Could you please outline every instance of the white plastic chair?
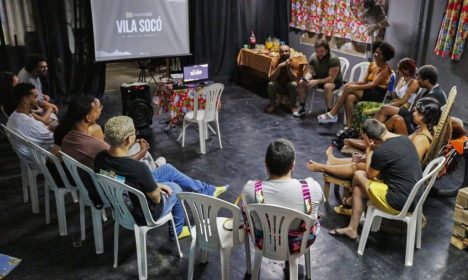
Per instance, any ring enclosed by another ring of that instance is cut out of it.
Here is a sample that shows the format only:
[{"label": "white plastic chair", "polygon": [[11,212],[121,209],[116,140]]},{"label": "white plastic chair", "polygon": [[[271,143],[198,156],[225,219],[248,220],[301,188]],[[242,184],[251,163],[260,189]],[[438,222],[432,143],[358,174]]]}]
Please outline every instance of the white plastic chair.
[{"label": "white plastic chair", "polygon": [[[27,142],[36,164],[44,176],[45,208],[46,224],[50,224],[50,206],[49,191],[52,190],[55,196],[59,231],[60,236],[67,236],[66,208],[65,210],[65,196],[67,193],[71,193],[74,202],[78,202],[76,191],[79,189],[72,185],[68,179],[64,170],[63,169],[59,159],[53,154],[32,142]],[[47,161],[52,162],[55,166],[61,178],[64,185],[62,187],[58,187],[57,183],[51,174],[46,164]]]},{"label": "white plastic chair", "polygon": [[[370,63],[366,61],[357,64],[352,67],[349,81],[352,82],[362,81],[366,77],[368,69]],[[333,92],[334,99],[333,102],[335,104],[337,99],[340,98],[343,92],[342,90],[338,90]],[[343,120],[343,124],[347,124],[346,118],[346,114],[344,114]]]},{"label": "white plastic chair", "polygon": [[[315,96],[317,92],[323,94],[324,94],[324,89],[318,88],[313,88],[308,91],[309,92],[308,97],[306,101],[306,111],[310,114],[312,113],[313,105],[314,107]],[[347,73],[349,66],[349,62],[346,58],[342,57],[339,57],[340,63],[340,69],[342,76],[343,80]],[[333,92],[340,90],[338,89],[334,89]]]},{"label": "white plastic chair", "polygon": [[[114,210],[115,219],[114,226],[114,268],[117,268],[118,262],[119,225],[129,230],[134,230],[137,252],[137,256],[139,279],[147,279],[147,265],[146,242],[146,234],[149,230],[160,227],[170,221],[174,233],[176,233],[175,225],[172,214],[170,213],[160,218],[156,222],[153,218],[148,206],[148,203],[144,194],[140,191],[133,188],[114,179],[100,174],[96,174],[97,180],[99,184],[112,206]],[[146,221],[146,226],[139,226],[135,221],[123,198],[123,192],[131,193],[138,197],[139,202]],[[183,255],[177,238],[175,238],[179,256],[181,259]]]},{"label": "white plastic chair", "polygon": [[40,171],[25,159],[23,155],[19,151],[17,145],[22,145],[28,149],[27,140],[25,140],[23,136],[11,130],[7,127],[5,125],[1,124],[4,129],[6,135],[13,149],[17,155],[20,161],[21,170],[22,176],[22,181],[23,197],[24,203],[27,203],[29,199],[28,196],[28,185],[31,198],[32,213],[39,213],[39,208],[37,186],[37,175],[40,174]]},{"label": "white plastic chair", "polygon": [[[207,262],[208,252],[215,252],[219,251],[221,256],[221,267],[222,275],[221,279],[228,280],[230,275],[230,257],[232,248],[245,243],[247,274],[251,274],[250,249],[247,235],[244,228],[241,223],[241,210],[235,205],[219,199],[201,194],[183,192],[177,194],[178,199],[182,202],[186,215],[186,220],[189,221],[184,201],[188,204],[191,210],[195,225],[195,231],[191,228],[192,241],[190,250],[188,280],[193,279],[196,252],[198,247],[202,252],[202,262]],[[222,209],[227,209],[232,215],[232,223],[230,223],[229,218],[223,217],[218,217],[218,212]],[[232,225],[232,228],[225,229],[224,224],[226,221]]]},{"label": "white plastic chair", "polygon": [[[68,155],[60,151],[63,161],[73,178],[76,185],[79,190],[80,216],[81,240],[86,240],[85,221],[85,207],[89,207],[91,211],[96,254],[102,254],[104,251],[102,225],[102,217],[105,217],[105,209],[111,207],[109,202],[99,186],[95,177],[95,173],[88,167],[82,164]],[[96,188],[98,194],[103,204],[97,208],[94,202],[89,198],[88,188]],[[91,180],[90,185],[86,186],[81,178],[80,174],[87,174]]]},{"label": "white plastic chair", "polygon": [[[363,255],[370,230],[375,231],[379,231],[381,220],[383,218],[403,221],[407,223],[406,252],[405,259],[405,266],[413,266],[413,259],[415,240],[416,238],[416,246],[419,250],[421,247],[422,211],[423,204],[438,175],[439,172],[443,166],[445,159],[444,157],[438,157],[429,163],[423,173],[423,177],[414,186],[402,210],[396,215],[389,214],[376,208],[369,200],[364,224],[359,243],[358,254]],[[424,186],[425,183],[428,183],[413,212],[408,212],[408,210],[420,188]]]},{"label": "white plastic chair", "polygon": [[[199,110],[198,99],[200,92],[195,90],[194,99],[194,110],[187,113],[184,117],[182,131],[182,133],[177,140],[179,141],[182,136],[182,148],[185,144],[185,135],[186,129],[190,123],[198,123],[199,129],[199,133],[200,149],[202,154],[206,154],[206,149],[205,140],[208,139],[208,127],[213,133],[218,134],[219,145],[222,150],[221,135],[219,125],[219,121],[218,114],[220,103],[222,93],[224,89],[224,85],[220,83],[217,83],[203,88],[203,93],[206,99],[206,104],[204,110]],[[208,123],[213,121],[216,123],[217,133],[210,127]]]},{"label": "white plastic chair", "polygon": [[[255,238],[254,228],[263,231],[263,250],[255,246],[255,255],[252,279],[259,279],[260,269],[263,256],[264,257],[278,261],[289,261],[289,269],[290,275],[289,279],[293,280],[298,278],[298,258],[305,254],[305,264],[307,279],[311,279],[310,252],[310,248],[306,246],[310,233],[308,229],[304,232],[300,249],[298,253],[292,254],[289,253],[288,233],[291,225],[296,219],[304,221],[305,228],[310,229],[315,221],[310,216],[295,210],[279,206],[267,204],[250,204],[246,206],[248,220],[251,230],[250,229],[251,238],[254,242]],[[261,225],[254,224],[254,217],[258,217],[260,221]]]}]

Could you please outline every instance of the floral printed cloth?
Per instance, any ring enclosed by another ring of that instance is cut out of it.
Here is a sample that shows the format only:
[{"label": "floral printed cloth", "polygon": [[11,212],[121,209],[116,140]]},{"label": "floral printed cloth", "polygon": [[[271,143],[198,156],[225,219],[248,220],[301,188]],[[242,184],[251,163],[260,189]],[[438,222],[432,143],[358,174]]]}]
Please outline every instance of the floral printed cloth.
[{"label": "floral printed cloth", "polygon": [[[158,115],[163,112],[170,112],[170,123],[174,125],[182,121],[186,113],[194,109],[194,96],[196,91],[200,89],[196,88],[189,88],[185,89],[173,90],[173,84],[164,84],[160,83],[154,94],[155,96],[153,100],[154,105],[156,109],[155,111]],[[200,93],[198,101],[199,109],[205,109],[206,100],[202,93],[201,95]]]},{"label": "floral printed cloth", "polygon": [[16,258],[1,254],[0,255],[0,279],[2,279],[6,278],[7,274],[9,274],[21,261],[21,259]]},{"label": "floral printed cloth", "polygon": [[[363,5],[363,0],[291,0],[291,19],[290,26],[296,28],[307,31],[325,35],[348,39],[353,41],[371,43],[371,37],[367,35],[367,29],[363,22],[354,16],[360,14],[360,5]],[[351,1],[353,1],[355,5],[351,7]]]},{"label": "floral printed cloth", "polygon": [[461,57],[468,31],[468,0],[448,0],[446,11],[441,26],[436,44],[435,51],[434,49],[435,54],[443,57],[450,56],[452,60],[459,60]]}]

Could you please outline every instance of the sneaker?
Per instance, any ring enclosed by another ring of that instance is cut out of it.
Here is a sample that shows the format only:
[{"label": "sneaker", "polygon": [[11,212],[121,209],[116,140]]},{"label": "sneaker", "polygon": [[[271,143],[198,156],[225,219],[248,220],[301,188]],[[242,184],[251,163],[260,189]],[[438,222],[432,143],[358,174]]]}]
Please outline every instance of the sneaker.
[{"label": "sneaker", "polygon": [[191,233],[188,227],[189,226],[183,226],[183,228],[181,232],[178,236],[178,238],[179,240],[187,237],[191,236]]},{"label": "sneaker", "polygon": [[304,115],[305,114],[305,110],[304,107],[300,106],[298,110],[293,111],[292,115],[295,117],[300,117]]},{"label": "sneaker", "polygon": [[217,186],[216,185],[215,190],[213,194],[213,197],[217,198],[218,197],[229,189],[230,186],[228,185],[224,185],[226,186]]},{"label": "sneaker", "polygon": [[334,116],[330,112],[320,115],[317,117],[319,124],[323,124],[336,123],[338,120],[338,116],[336,115]]},{"label": "sneaker", "polygon": [[166,164],[166,159],[163,157],[159,157],[154,161],[157,167],[161,167],[162,165]]}]

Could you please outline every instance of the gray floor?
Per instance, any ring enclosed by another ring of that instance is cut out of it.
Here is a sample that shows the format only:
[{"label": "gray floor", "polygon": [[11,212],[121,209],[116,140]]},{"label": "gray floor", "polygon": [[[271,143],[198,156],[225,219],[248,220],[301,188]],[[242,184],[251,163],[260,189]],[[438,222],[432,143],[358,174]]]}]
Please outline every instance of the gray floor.
[{"label": "gray floor", "polygon": [[[297,152],[296,167],[293,175],[299,178],[311,176],[321,183],[321,174],[308,172],[304,164],[309,159],[324,161],[324,152],[332,136],[342,125],[319,126],[314,118],[323,106],[322,100],[317,100],[315,113],[303,119],[297,119],[284,112],[266,114],[261,110],[268,104],[267,100],[238,86],[231,85],[226,87],[222,98],[221,125],[223,149],[218,148],[217,138],[212,137],[207,143],[207,155],[198,154],[198,132],[189,128],[186,146],[183,150],[176,141],[181,129],[174,128],[168,134],[159,129],[166,125],[159,122],[168,116],[155,116],[152,128],[143,133],[151,140],[152,154],[165,156],[168,161],[190,176],[215,184],[231,184],[231,189],[220,197],[232,203],[239,194],[246,181],[250,179],[263,179],[266,175],[263,162],[264,153],[267,146],[274,138],[285,137],[295,144]],[[44,225],[44,198],[40,187],[41,214],[32,214],[30,205],[22,202],[19,163],[3,137],[0,146],[0,228],[0,252],[24,260],[6,279],[134,279],[138,277],[134,234],[121,228],[119,259],[119,268],[113,269],[113,221],[104,223],[104,255],[95,255],[90,216],[87,212],[87,240],[79,244],[79,209],[68,197],[67,210],[68,236],[59,237],[53,197],[51,200],[51,224]],[[322,230],[312,249],[312,279],[468,279],[468,253],[455,248],[449,244],[453,224],[452,219],[454,204],[454,198],[428,198],[424,211],[429,223],[423,231],[422,250],[415,250],[414,267],[404,268],[405,236],[393,235],[385,233],[371,233],[364,256],[357,255],[358,242],[335,238],[326,233],[330,229],[347,224],[348,218],[336,215],[332,208],[337,203],[332,194],[329,203],[320,207]],[[148,232],[148,274],[150,279],[186,279],[190,238],[180,242],[185,256],[181,260],[175,256],[174,244],[167,239],[167,227]],[[211,254],[207,265],[196,265],[195,276],[199,279],[220,279],[219,254]],[[243,279],[245,271],[245,255],[243,247],[233,251],[231,263],[231,279]],[[285,279],[283,263],[263,260],[261,279]],[[104,109],[102,121],[120,112],[120,95],[108,91],[103,99]],[[462,182],[461,167],[458,172],[436,183],[441,187],[453,187]],[[303,260],[300,265],[300,279],[305,278]]]}]

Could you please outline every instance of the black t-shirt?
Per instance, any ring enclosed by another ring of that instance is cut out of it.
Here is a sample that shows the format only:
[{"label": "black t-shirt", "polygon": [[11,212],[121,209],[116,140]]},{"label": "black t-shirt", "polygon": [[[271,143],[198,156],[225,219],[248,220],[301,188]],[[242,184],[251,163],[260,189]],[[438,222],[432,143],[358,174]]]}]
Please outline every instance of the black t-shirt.
[{"label": "black t-shirt", "polygon": [[[157,187],[149,168],[142,162],[133,159],[129,157],[116,157],[112,156],[106,151],[101,151],[96,157],[94,163],[94,170],[96,173],[100,173],[108,175],[109,173],[118,175],[123,179],[126,184],[144,193],[147,199],[149,207],[152,213],[153,219],[156,220],[160,217],[163,209],[163,200],[158,204],[154,203],[146,194],[153,192]],[[137,197],[130,192],[130,198],[133,209],[132,213],[136,222],[140,225],[145,225],[146,223],[141,207],[140,203]]]},{"label": "black t-shirt", "polygon": [[[419,158],[415,146],[407,136],[399,136],[388,139],[376,148],[372,156],[370,167],[381,172],[379,176],[388,187],[388,191],[386,197],[387,201],[394,209],[398,210],[402,209],[412,189],[418,180],[422,179],[422,173]],[[412,211],[423,192],[423,188],[421,187],[413,202],[409,210]]]}]

